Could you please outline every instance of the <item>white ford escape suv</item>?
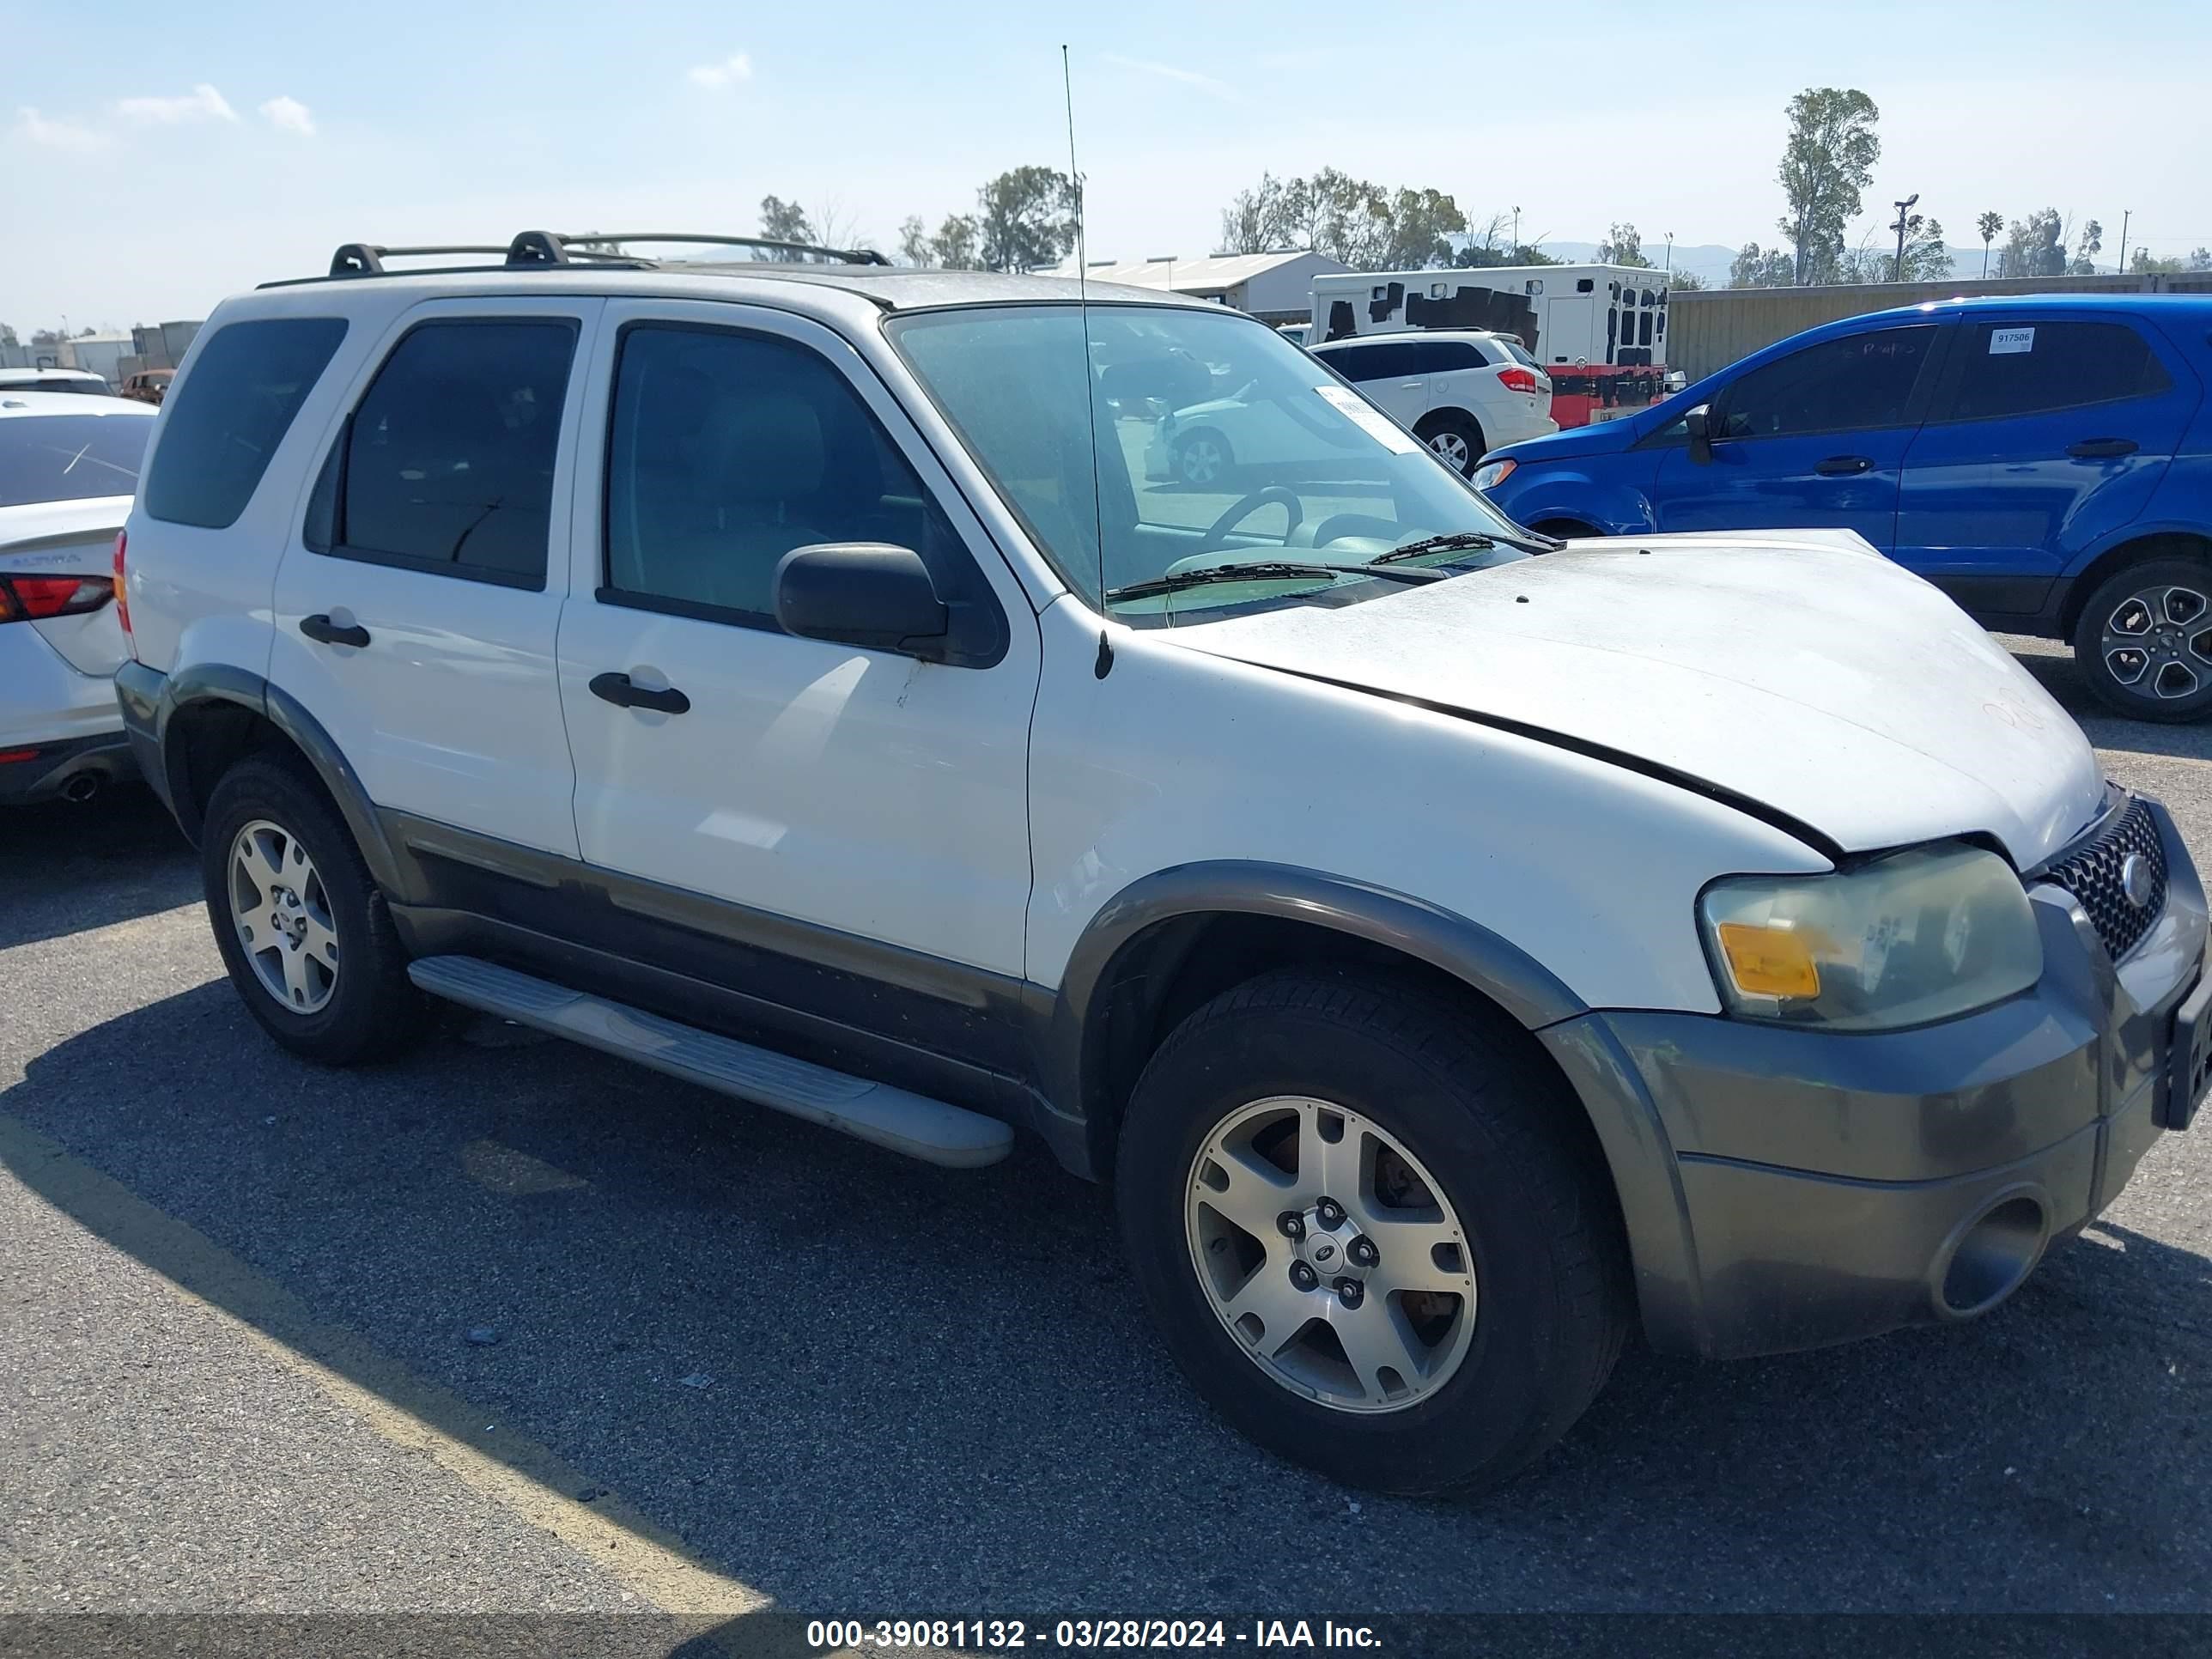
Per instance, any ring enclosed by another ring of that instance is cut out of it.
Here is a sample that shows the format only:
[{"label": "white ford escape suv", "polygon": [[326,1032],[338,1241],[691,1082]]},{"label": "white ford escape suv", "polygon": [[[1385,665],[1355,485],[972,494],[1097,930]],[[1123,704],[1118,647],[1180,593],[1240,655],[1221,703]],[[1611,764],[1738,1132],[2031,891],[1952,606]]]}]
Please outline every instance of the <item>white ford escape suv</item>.
[{"label": "white ford escape suv", "polygon": [[[1537,548],[1425,448],[1266,325],[1212,305],[1052,280],[818,264],[653,266],[524,234],[500,268],[386,275],[376,249],[222,305],[175,379],[118,560],[135,653],[117,686],[142,764],[201,849],[214,935],[248,1010],[281,1044],[327,1063],[363,1061],[414,1037],[424,994],[489,1011],[925,1159],[982,1164],[1030,1129],[1074,1172],[1114,1182],[1128,1271],[1198,1390],[1257,1440],[1346,1480],[1404,1492],[1473,1487],[1525,1464],[1589,1404],[1632,1322],[1661,1350],[1720,1357],[1808,1346],[1986,1311],[2118,1192],[2158,1131],[2185,1127],[2206,1081],[2205,899],[2166,811],[2107,785],[2067,716],[1948,599],[1846,535],[1672,536]],[[1151,424],[1194,361],[1275,403],[1304,442],[1205,485],[1146,477]]]}]

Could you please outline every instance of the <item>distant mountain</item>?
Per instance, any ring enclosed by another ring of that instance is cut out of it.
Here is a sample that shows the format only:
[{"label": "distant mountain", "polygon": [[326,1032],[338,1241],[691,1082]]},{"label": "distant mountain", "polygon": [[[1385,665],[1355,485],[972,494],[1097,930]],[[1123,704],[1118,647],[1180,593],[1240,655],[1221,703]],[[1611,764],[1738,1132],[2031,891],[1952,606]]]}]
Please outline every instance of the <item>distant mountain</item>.
[{"label": "distant mountain", "polygon": [[[1693,273],[1709,287],[1725,286],[1737,249],[1715,245],[1676,245],[1672,251],[1672,269]],[[1548,240],[1541,245],[1541,252],[1564,263],[1593,263],[1596,260],[1598,244],[1589,242]],[[1643,254],[1656,266],[1666,267],[1668,257],[1664,241],[1645,241]]]}]

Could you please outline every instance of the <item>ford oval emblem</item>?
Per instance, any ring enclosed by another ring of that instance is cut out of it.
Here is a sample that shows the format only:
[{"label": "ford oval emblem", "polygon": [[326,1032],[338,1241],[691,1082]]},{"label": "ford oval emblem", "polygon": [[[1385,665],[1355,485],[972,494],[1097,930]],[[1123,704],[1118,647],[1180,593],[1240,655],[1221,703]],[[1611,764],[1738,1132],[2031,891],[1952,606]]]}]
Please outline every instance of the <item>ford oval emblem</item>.
[{"label": "ford oval emblem", "polygon": [[2124,861],[2120,872],[2120,884],[2123,895],[2132,908],[2139,911],[2148,908],[2153,899],[2155,878],[2149,861],[2142,854],[2130,854]]}]

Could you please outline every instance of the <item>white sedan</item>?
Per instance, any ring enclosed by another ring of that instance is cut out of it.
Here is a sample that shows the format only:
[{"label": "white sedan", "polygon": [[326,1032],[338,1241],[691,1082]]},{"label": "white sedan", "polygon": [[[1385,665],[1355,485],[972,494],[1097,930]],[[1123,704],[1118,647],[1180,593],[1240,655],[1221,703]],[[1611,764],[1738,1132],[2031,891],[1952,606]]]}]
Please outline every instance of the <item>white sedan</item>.
[{"label": "white sedan", "polygon": [[130,507],[156,410],[123,398],[0,389],[0,805],[54,799],[89,799],[112,782],[136,775],[112,686],[112,676],[129,651],[116,611],[112,576],[115,540]]}]

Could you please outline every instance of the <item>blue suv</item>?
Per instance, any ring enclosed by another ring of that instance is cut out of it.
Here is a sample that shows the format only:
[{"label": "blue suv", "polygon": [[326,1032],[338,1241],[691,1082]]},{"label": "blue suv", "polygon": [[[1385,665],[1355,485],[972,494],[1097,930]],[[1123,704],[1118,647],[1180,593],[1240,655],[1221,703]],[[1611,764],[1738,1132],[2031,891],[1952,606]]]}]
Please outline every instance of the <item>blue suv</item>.
[{"label": "blue suv", "polygon": [[1531,527],[1565,538],[1744,528],[1845,527],[1941,588],[1986,628],[2070,641],[2089,684],[2112,707],[2138,718],[2181,721],[2212,714],[2212,295],[2045,295],[1955,301],[1872,313],[1816,328],[1765,349],[1635,416],[1510,447],[1491,455],[1474,479],[1510,515]]}]

